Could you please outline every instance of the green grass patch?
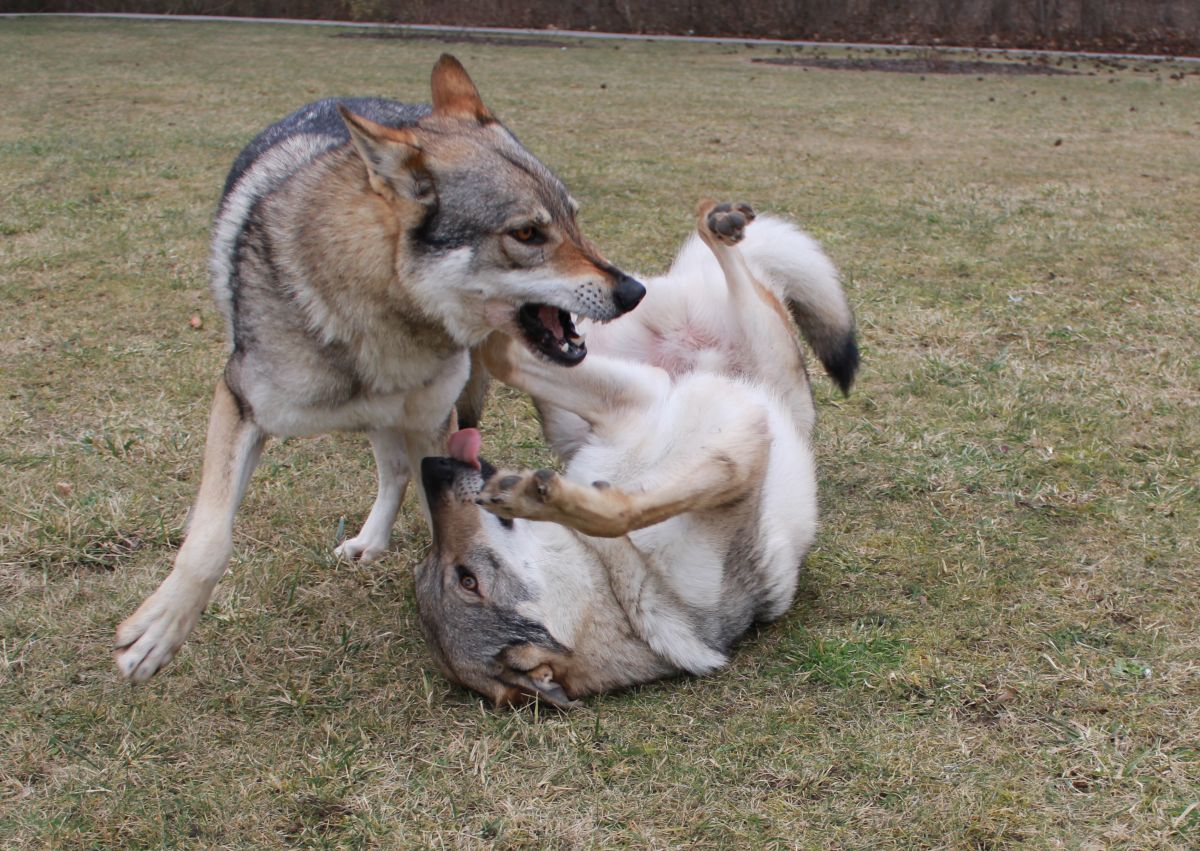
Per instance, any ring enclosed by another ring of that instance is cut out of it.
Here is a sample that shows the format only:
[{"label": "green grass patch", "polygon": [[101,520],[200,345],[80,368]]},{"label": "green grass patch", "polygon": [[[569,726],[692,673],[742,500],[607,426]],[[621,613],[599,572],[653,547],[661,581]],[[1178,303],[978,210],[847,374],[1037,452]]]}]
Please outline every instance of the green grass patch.
[{"label": "green grass patch", "polygon": [[784,653],[782,658],[787,670],[796,672],[814,683],[840,688],[865,684],[887,670],[894,668],[902,658],[903,646],[899,640],[886,637],[872,637],[857,641],[819,638],[797,651]]}]

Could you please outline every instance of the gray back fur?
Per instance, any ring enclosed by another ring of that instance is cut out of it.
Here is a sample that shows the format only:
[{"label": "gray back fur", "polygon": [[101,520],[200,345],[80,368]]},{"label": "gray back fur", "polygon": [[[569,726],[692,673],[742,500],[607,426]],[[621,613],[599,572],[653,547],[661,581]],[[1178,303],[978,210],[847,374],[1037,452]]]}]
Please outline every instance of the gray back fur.
[{"label": "gray back fur", "polygon": [[[376,98],[329,98],[305,105],[261,132],[238,155],[227,177],[222,196],[222,204],[245,173],[260,159],[282,143],[298,134],[323,138],[325,146],[313,148],[312,156],[351,140],[337,107],[342,104],[356,114],[382,125],[397,128],[412,126],[421,118],[431,113],[429,104],[410,104]],[[296,162],[296,169],[304,163]]]},{"label": "gray back fur", "polygon": [[238,247],[248,220],[255,208],[302,168],[323,154],[350,141],[349,133],[337,107],[343,105],[360,115],[378,123],[397,128],[411,126],[430,113],[430,105],[408,104],[373,98],[330,98],[306,105],[264,130],[241,151],[227,177],[214,223],[214,236],[210,260],[211,282],[215,300],[227,323],[227,339],[231,348],[235,346],[234,314],[238,283],[236,273]]}]

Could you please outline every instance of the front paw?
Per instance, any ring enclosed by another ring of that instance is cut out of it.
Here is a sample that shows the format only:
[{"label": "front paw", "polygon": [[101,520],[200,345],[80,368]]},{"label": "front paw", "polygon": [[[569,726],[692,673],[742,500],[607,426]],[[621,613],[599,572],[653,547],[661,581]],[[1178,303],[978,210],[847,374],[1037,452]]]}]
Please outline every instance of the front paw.
[{"label": "front paw", "polygon": [[173,659],[195,626],[208,601],[209,591],[179,579],[177,575],[171,574],[158,590],[143,602],[132,615],[119,625],[115,641],[115,662],[121,674],[130,681],[139,683],[147,680]]},{"label": "front paw", "polygon": [[561,488],[561,479],[558,473],[547,469],[541,469],[534,471],[515,472],[507,471],[498,472],[490,478],[476,500],[478,504],[490,512],[506,519],[522,518],[537,519],[546,515],[547,504],[552,500]]},{"label": "front paw", "polygon": [[354,538],[348,539],[335,548],[334,553],[335,557],[351,562],[368,563],[375,561],[387,553],[389,541],[376,541],[361,535]]}]

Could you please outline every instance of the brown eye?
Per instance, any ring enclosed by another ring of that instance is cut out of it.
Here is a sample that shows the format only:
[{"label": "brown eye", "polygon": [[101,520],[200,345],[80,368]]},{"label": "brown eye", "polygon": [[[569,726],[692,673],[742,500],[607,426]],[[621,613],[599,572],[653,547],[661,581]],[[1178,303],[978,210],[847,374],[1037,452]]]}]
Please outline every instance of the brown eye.
[{"label": "brown eye", "polygon": [[460,587],[469,592],[474,593],[478,593],[478,580],[474,575],[460,567],[459,570],[459,581]]}]

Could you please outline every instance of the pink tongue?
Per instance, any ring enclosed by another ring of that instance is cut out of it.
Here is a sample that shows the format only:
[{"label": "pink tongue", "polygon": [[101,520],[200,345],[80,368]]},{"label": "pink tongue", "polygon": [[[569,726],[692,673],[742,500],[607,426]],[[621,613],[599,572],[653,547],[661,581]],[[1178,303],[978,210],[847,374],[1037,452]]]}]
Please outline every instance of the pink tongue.
[{"label": "pink tongue", "polygon": [[448,440],[448,448],[450,456],[475,468],[480,469],[479,453],[481,448],[481,434],[476,428],[464,428],[451,435]]},{"label": "pink tongue", "polygon": [[564,339],[564,332],[559,320],[559,312],[557,308],[546,306],[542,306],[539,310],[538,317],[542,324],[549,330],[550,330],[556,341]]}]

